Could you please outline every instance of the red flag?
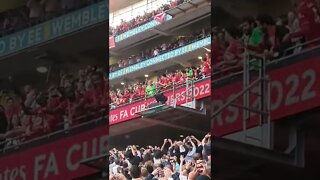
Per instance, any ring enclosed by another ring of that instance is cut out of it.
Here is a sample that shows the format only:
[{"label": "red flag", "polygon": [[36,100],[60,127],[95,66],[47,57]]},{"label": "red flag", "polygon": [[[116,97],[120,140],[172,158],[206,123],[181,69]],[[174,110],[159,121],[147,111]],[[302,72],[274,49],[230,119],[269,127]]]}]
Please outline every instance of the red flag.
[{"label": "red flag", "polygon": [[115,46],[115,41],[114,36],[109,36],[109,49],[112,48],[116,47]]},{"label": "red flag", "polygon": [[166,14],[164,12],[162,13],[161,13],[155,16],[154,19],[156,21],[160,23],[162,23],[164,20]]}]

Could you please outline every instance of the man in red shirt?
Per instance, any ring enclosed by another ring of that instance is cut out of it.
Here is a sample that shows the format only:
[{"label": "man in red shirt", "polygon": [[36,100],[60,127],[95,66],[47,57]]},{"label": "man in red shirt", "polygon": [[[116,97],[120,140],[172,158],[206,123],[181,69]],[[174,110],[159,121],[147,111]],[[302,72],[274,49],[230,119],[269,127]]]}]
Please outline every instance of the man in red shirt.
[{"label": "man in red shirt", "polygon": [[163,88],[167,88],[169,86],[169,82],[167,77],[164,73],[164,75],[160,76],[158,81],[159,85]]},{"label": "man in red shirt", "polygon": [[320,35],[319,27],[320,29],[320,24],[316,22],[316,17],[314,11],[315,7],[315,3],[314,0],[304,0],[298,5],[297,9],[299,20],[300,27],[300,31],[295,32],[290,34],[290,38],[302,37],[303,36],[304,37],[306,41],[310,41],[319,37]]},{"label": "man in red shirt", "polygon": [[209,63],[206,58],[204,59],[202,59],[202,64],[201,73],[200,74],[205,77],[209,75],[211,72],[211,67]]},{"label": "man in red shirt", "polygon": [[173,74],[172,82],[175,83],[176,86],[179,82],[180,77],[180,73],[178,69],[176,72],[176,73]]},{"label": "man in red shirt", "polygon": [[207,56],[205,57],[206,61],[210,64],[208,65],[211,65],[211,53],[206,53],[205,55]]}]

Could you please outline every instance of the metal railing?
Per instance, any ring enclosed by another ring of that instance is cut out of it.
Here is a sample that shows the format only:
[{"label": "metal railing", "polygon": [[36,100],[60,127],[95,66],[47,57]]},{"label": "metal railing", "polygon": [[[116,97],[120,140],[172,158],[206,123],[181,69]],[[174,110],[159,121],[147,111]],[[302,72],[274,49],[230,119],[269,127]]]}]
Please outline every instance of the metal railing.
[{"label": "metal railing", "polygon": [[[40,135],[35,137],[31,137],[36,134],[38,132],[24,133],[15,137],[10,138],[6,138],[4,141],[0,142],[0,143],[3,147],[3,149],[0,149],[0,152],[4,152],[9,151],[13,149],[17,149],[21,146],[27,144],[43,139],[47,139],[55,135],[63,133],[68,134],[71,130],[87,126],[87,125],[96,123],[100,121],[106,120],[108,118],[107,109],[102,109],[97,112],[92,112],[85,115],[79,116],[77,118],[73,119],[68,119],[61,123],[59,123],[53,128],[57,129],[59,129],[49,133],[44,132],[40,133]],[[71,117],[67,113],[65,116]],[[42,121],[46,121],[46,119],[42,119]],[[90,119],[86,121],[83,121],[87,119]]]},{"label": "metal railing", "polygon": [[[183,83],[170,83],[170,84],[164,91],[160,91],[160,92],[165,94],[166,93],[173,92],[173,98],[176,99],[182,95],[186,93],[186,91],[185,91],[180,94],[180,96],[176,96],[176,92],[179,88],[180,89],[184,87],[187,87],[187,83],[188,83],[187,81]],[[117,106],[114,103],[110,103],[108,107],[115,106],[117,107],[116,108],[110,108],[110,111],[115,110],[119,108],[126,107],[126,106],[140,102],[142,102],[143,101],[145,105],[146,105],[148,100],[153,98],[155,97],[147,97],[146,92],[144,96],[139,96],[140,98],[134,101],[129,102],[121,105],[119,106]],[[194,80],[193,84],[196,84],[196,83],[211,77],[211,74],[208,75],[200,79],[196,80]],[[195,85],[191,86],[193,87]],[[146,107],[148,106],[144,106]],[[186,99],[187,101],[187,98]]]},{"label": "metal railing", "polygon": [[[288,48],[284,51],[284,56],[267,62],[267,66],[271,65],[272,64],[278,64],[278,63],[289,59],[290,58],[309,52],[313,50],[318,49],[320,48],[320,38],[319,38],[299,44],[297,44]],[[229,67],[228,67],[212,73],[212,77],[213,81],[219,81],[225,79],[232,78],[230,77],[235,77],[244,73],[242,67],[235,66],[231,66]],[[289,51],[293,51],[298,48],[302,48],[302,50],[298,52],[287,55]],[[306,47],[309,45],[311,45],[314,44],[314,46],[310,47]]]}]

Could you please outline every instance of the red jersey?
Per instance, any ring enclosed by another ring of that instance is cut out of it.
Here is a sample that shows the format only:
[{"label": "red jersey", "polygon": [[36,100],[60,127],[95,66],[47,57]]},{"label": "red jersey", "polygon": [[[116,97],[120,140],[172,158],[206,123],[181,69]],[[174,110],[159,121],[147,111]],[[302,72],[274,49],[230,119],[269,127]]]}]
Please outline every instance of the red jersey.
[{"label": "red jersey", "polygon": [[21,109],[20,105],[16,104],[13,104],[9,106],[5,109],[5,113],[8,119],[10,119],[15,115],[19,115],[19,114],[21,110]]},{"label": "red jersey", "polygon": [[290,34],[290,37],[293,38],[304,36],[307,41],[309,41],[315,39],[320,36],[320,30],[319,32],[320,24],[315,21],[315,15],[313,11],[313,8],[315,8],[315,4],[314,0],[303,0],[299,5],[297,9],[299,16],[300,31],[293,33]]},{"label": "red jersey", "polygon": [[210,74],[211,70],[209,69],[211,69],[210,64],[206,61],[204,61],[202,65],[201,74],[205,74],[206,75]]},{"label": "red jersey", "polygon": [[180,78],[180,83],[185,83],[185,82],[187,78],[187,76],[184,72]]},{"label": "red jersey", "polygon": [[164,86],[168,84],[168,79],[165,77],[161,77],[159,80],[160,85]]},{"label": "red jersey", "polygon": [[172,78],[172,82],[177,83],[178,83],[180,78],[179,75],[175,74]]},{"label": "red jersey", "polygon": [[[211,54],[215,64],[223,61],[223,50],[220,45],[218,41],[214,41],[212,44],[212,54]],[[211,57],[210,60],[211,62]]]}]

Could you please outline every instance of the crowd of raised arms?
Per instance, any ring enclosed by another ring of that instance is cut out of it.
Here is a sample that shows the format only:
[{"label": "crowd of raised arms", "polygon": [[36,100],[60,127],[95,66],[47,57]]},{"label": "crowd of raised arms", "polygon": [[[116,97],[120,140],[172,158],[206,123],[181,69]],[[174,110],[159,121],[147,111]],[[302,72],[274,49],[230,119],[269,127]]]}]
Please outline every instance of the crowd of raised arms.
[{"label": "crowd of raised arms", "polygon": [[26,1],[22,0],[20,1],[15,1],[16,6],[12,7],[13,8],[8,10],[0,13],[0,37],[21,30],[25,28],[45,21],[52,18],[89,5],[103,0],[65,0],[61,1],[55,0],[30,0]]},{"label": "crowd of raised arms", "polygon": [[20,90],[19,88],[13,89],[5,89],[0,91],[0,116],[0,149],[14,144],[59,130],[64,129],[66,122],[70,127],[96,118],[101,118],[102,109],[107,110],[108,104],[107,92],[106,88],[108,87],[107,82],[104,78],[104,72],[103,68],[88,66],[87,68],[79,70],[78,74],[74,75],[70,73],[61,73],[59,82],[49,82],[46,90],[42,91],[36,89],[30,85],[26,85]]},{"label": "crowd of raised arms", "polygon": [[170,42],[165,42],[158,45],[152,48],[145,48],[138,53],[139,54],[132,55],[129,57],[119,59],[116,64],[110,65],[109,71],[112,72],[143,61],[160,55],[191,43],[197,40],[202,39],[210,35],[210,29],[202,29],[201,31],[193,33],[193,34],[185,36],[179,36],[172,41]]},{"label": "crowd of raised arms", "polygon": [[181,140],[164,139],[163,145],[161,147],[155,146],[138,147],[137,145],[130,145],[125,149],[121,150],[114,148],[109,151],[109,180],[126,180],[130,179],[153,180],[171,180],[169,179],[178,180],[182,180],[211,179],[212,176],[211,171],[211,134],[206,134],[201,141],[194,136],[189,136]]},{"label": "crowd of raised arms", "polygon": [[123,33],[140,26],[145,24],[153,20],[154,20],[155,16],[156,16],[170,9],[174,8],[179,5],[183,3],[189,1],[187,0],[172,0],[171,2],[167,4],[163,4],[157,9],[150,12],[145,12],[145,14],[144,15],[140,15],[128,21],[121,19],[121,24],[115,27],[109,26],[109,35],[112,36],[116,36]]},{"label": "crowd of raised arms", "polygon": [[296,4],[292,10],[286,14],[277,18],[274,18],[269,15],[259,15],[256,17],[248,17],[244,18],[240,26],[234,26],[222,29],[223,28],[215,27],[213,31],[212,58],[214,63],[213,66],[214,78],[219,78],[224,77],[228,74],[241,70],[243,66],[243,59],[246,51],[250,58],[256,58],[263,57],[270,61],[288,55],[299,52],[302,48],[311,47],[320,43],[318,42],[312,43],[302,47],[290,48],[299,44],[320,38],[320,0],[302,0],[300,3]]},{"label": "crowd of raised arms", "polygon": [[184,69],[179,69],[174,72],[168,72],[158,77],[154,81],[145,79],[147,80],[144,82],[137,82],[130,84],[124,84],[123,88],[111,89],[109,93],[111,100],[111,104],[110,108],[112,109],[117,107],[123,105],[136,101],[147,98],[155,96],[157,89],[161,92],[165,91],[172,87],[174,82],[175,86],[185,84],[187,79],[199,80],[208,77],[210,77],[211,73],[211,57],[210,53],[206,53],[205,57],[201,59],[202,65],[195,67],[188,67]]}]

